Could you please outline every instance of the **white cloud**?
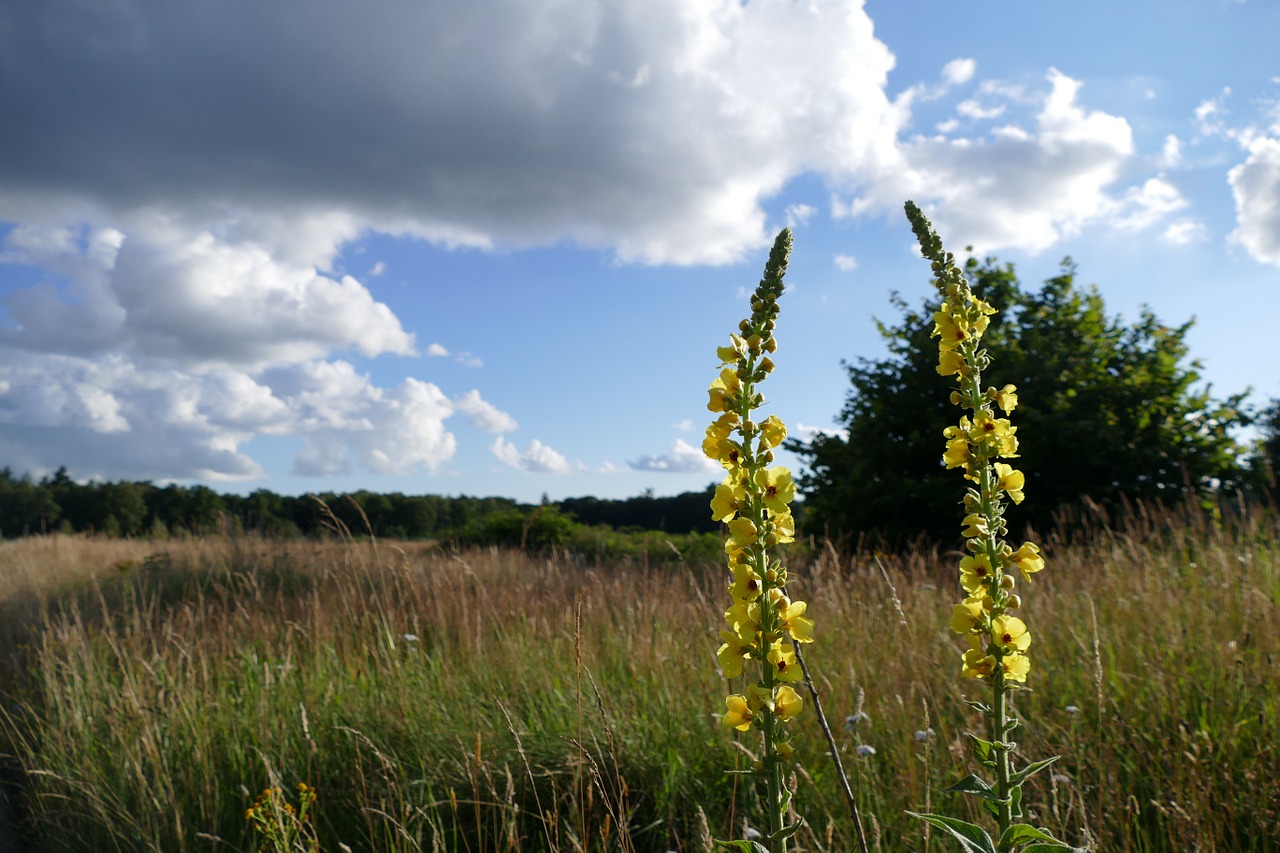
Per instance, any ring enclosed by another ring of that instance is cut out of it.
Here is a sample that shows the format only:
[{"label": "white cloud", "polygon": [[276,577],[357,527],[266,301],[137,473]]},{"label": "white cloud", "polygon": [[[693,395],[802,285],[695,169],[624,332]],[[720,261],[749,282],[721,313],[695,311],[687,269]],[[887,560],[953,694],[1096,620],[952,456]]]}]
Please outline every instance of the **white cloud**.
[{"label": "white cloud", "polygon": [[976,69],[976,61],[970,58],[958,58],[947,63],[943,68],[942,75],[945,81],[951,85],[961,85],[970,81],[974,76]]},{"label": "white cloud", "polygon": [[[401,0],[355,6],[343,0],[263,4],[249,0],[196,0],[183,16],[172,15],[165,0],[135,0],[113,5],[25,4],[8,13],[0,37],[0,104],[42,104],[0,128],[0,192],[35,200],[9,220],[21,223],[52,197],[93,198],[108,210],[176,209],[205,224],[252,211],[281,211],[279,224],[320,211],[344,219],[354,228],[415,236],[449,246],[542,245],[567,240],[611,251],[626,262],[725,264],[766,243],[771,234],[762,202],[803,172],[848,175],[892,151],[896,112],[883,90],[895,59],[876,34],[862,0],[831,0],[799,10],[790,0],[628,0],[603,4],[586,0],[482,0],[454,5]],[[300,238],[298,254],[312,256],[318,247]],[[964,61],[948,65],[951,79],[964,75]]]},{"label": "white cloud", "polygon": [[518,427],[516,420],[481,398],[480,392],[474,389],[453,399],[452,403],[457,410],[469,415],[468,423],[472,426],[489,432],[500,433],[515,431]]},{"label": "white cloud", "polygon": [[692,419],[684,419],[672,425],[674,429],[684,432],[692,431],[694,427],[694,423]]},{"label": "white cloud", "polygon": [[449,351],[439,343],[434,342],[429,344],[425,351],[425,354],[430,357],[446,357],[449,355]]},{"label": "white cloud", "polygon": [[563,474],[571,472],[572,467],[564,456],[534,438],[525,450],[521,451],[513,444],[506,441],[500,434],[491,445],[491,451],[504,465],[530,473],[544,473]]},{"label": "white cloud", "polygon": [[998,117],[1005,112],[1006,106],[1002,104],[989,107],[982,106],[978,101],[970,99],[960,102],[955,110],[964,117],[976,120],[984,120]]},{"label": "white cloud", "polygon": [[483,367],[484,363],[481,358],[465,351],[456,354],[455,359],[459,364],[468,367],[476,368]]},{"label": "white cloud", "polygon": [[658,456],[644,456],[627,464],[634,470],[675,473],[715,472],[720,470],[721,466],[706,457],[699,448],[694,447],[682,439],[676,439],[666,453]]},{"label": "white cloud", "polygon": [[792,204],[787,206],[785,213],[787,227],[794,229],[801,226],[807,225],[812,216],[817,212],[816,208],[807,204]]},{"label": "white cloud", "polygon": [[367,274],[371,277],[376,277],[382,275],[386,269],[386,264],[382,261],[377,261]]},{"label": "white cloud", "polygon": [[285,362],[299,363],[347,348],[369,357],[384,353],[413,354],[413,340],[386,305],[376,301],[361,283],[348,275],[335,279],[292,257],[310,250],[314,260],[325,260],[323,250],[303,249],[295,238],[277,242],[265,233],[252,240],[190,228],[176,216],[151,212],[116,222],[126,228],[86,224],[19,227],[6,238],[3,257],[11,263],[29,263],[61,274],[68,281],[63,289],[44,284],[11,293],[4,301],[14,327],[0,330],[0,344],[28,350],[96,354],[115,352],[197,368],[210,365],[263,366]]},{"label": "white cloud", "polygon": [[792,437],[804,442],[810,442],[819,434],[839,437],[846,440],[848,434],[846,429],[837,429],[826,427],[818,427],[805,424],[801,422],[797,422],[793,431]]},{"label": "white cloud", "polygon": [[1156,163],[1162,168],[1166,168],[1170,169],[1180,167],[1183,163],[1181,144],[1179,138],[1173,134],[1168,134],[1165,139],[1161,154]]},{"label": "white cloud", "polygon": [[1237,226],[1228,239],[1242,246],[1255,259],[1264,263],[1280,265],[1280,139],[1258,136],[1249,141],[1247,158],[1228,172],[1228,180],[1233,192],[1237,216]]},{"label": "white cloud", "polygon": [[1204,241],[1208,236],[1207,227],[1201,222],[1190,219],[1182,219],[1171,223],[1161,235],[1163,240],[1171,245],[1180,246]]},{"label": "white cloud", "polygon": [[1161,176],[1147,180],[1139,187],[1130,188],[1121,202],[1114,218],[1115,226],[1125,230],[1142,230],[1152,226],[1172,213],[1187,207],[1188,203],[1175,186]]},{"label": "white cloud", "polygon": [[1032,97],[1019,88],[985,81],[980,88],[985,96],[1005,98],[1009,104],[1034,103],[1034,131],[1012,123],[993,129],[990,136],[970,138],[916,137],[901,145],[898,163],[863,181],[861,192],[847,203],[835,203],[836,216],[853,216],[898,209],[903,198],[915,198],[954,245],[972,244],[980,252],[1011,246],[1039,253],[1090,224],[1128,215],[1144,200],[1113,190],[1134,153],[1131,129],[1123,118],[1083,108],[1078,102],[1080,83],[1055,70],[1049,70],[1048,92]]},{"label": "white cloud", "polygon": [[836,254],[834,257],[834,264],[841,272],[851,272],[856,269],[858,264],[855,256],[844,254]]}]

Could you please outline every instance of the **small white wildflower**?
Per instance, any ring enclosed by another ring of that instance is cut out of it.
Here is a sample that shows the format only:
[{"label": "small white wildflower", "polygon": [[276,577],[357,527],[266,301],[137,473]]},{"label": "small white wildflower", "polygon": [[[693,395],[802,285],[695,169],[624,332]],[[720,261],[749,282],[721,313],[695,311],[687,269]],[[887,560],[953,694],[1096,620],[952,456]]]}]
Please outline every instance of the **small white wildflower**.
[{"label": "small white wildflower", "polygon": [[744,836],[750,840],[757,839],[763,837],[763,833],[749,825],[744,825]]},{"label": "small white wildflower", "polygon": [[917,730],[914,732],[914,736],[917,741],[923,742],[928,740],[934,736],[934,731],[931,727],[925,730]]},{"label": "small white wildflower", "polygon": [[1080,712],[1080,708],[1075,705],[1066,705],[1063,710],[1069,714],[1076,714]]},{"label": "small white wildflower", "polygon": [[859,744],[856,749],[857,754],[864,757],[869,756],[874,756],[877,751],[873,746],[866,744]]},{"label": "small white wildflower", "polygon": [[869,714],[861,710],[846,717],[845,722],[845,729],[851,731],[859,724],[869,720]]},{"label": "small white wildflower", "polygon": [[1055,784],[1070,784],[1071,780],[1069,776],[1059,773],[1055,773],[1051,775],[1051,781]]},{"label": "small white wildflower", "polygon": [[419,642],[419,638],[417,635],[410,633],[406,633],[401,635],[402,640],[407,643],[415,643]]}]

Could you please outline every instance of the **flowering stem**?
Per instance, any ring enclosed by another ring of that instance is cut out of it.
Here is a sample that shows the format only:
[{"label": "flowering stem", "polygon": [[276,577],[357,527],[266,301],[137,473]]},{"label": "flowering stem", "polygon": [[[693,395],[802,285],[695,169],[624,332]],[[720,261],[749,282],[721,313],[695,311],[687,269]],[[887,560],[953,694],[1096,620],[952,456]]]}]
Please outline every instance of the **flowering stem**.
[{"label": "flowering stem", "polygon": [[1010,744],[1006,741],[1007,717],[1007,702],[1011,705],[1011,699],[1006,688],[1003,669],[998,662],[992,677],[993,697],[991,724],[991,737],[996,765],[996,793],[999,798],[997,818],[1000,837],[1013,822],[1013,806],[1011,798],[1010,777],[1011,773]]}]

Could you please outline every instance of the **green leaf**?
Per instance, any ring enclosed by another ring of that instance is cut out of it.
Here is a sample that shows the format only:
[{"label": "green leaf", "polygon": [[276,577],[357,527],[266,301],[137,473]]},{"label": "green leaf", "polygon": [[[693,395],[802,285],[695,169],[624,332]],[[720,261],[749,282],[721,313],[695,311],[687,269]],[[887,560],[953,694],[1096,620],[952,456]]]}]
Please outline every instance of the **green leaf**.
[{"label": "green leaf", "polygon": [[790,825],[782,827],[770,836],[771,840],[778,841],[792,837],[803,824],[799,821]]},{"label": "green leaf", "polygon": [[716,840],[715,844],[719,847],[732,850],[742,851],[742,853],[769,853],[768,848],[756,841],[739,840],[733,841],[724,841]]},{"label": "green leaf", "polygon": [[1056,842],[1055,838],[1044,830],[1036,828],[1028,824],[1013,824],[1003,833],[999,841],[999,847],[1003,848],[1029,841],[1045,841]]},{"label": "green leaf", "polygon": [[965,699],[966,704],[988,717],[992,715],[993,713],[992,709],[987,705],[981,702],[974,700]]},{"label": "green leaf", "polygon": [[1022,797],[1022,790],[1020,786],[1016,785],[1011,788],[1010,793],[1011,815],[1014,819],[1022,816],[1022,811],[1020,805]]},{"label": "green leaf", "polygon": [[974,774],[970,774],[946,789],[947,793],[967,793],[996,802],[1002,802],[1002,798],[991,788],[989,784]]},{"label": "green leaf", "polygon": [[985,765],[989,765],[992,761],[992,743],[976,736],[971,733],[966,733],[966,735],[973,745],[974,755],[979,761]]},{"label": "green leaf", "polygon": [[1033,763],[1013,773],[1010,778],[1011,784],[1020,784],[1028,778],[1043,769],[1049,766],[1058,760],[1060,756],[1054,756],[1047,759]]},{"label": "green leaf", "polygon": [[1071,851],[1071,853],[1084,853],[1084,848],[1074,848],[1064,843],[1056,841],[1051,842],[1035,843],[1023,848],[1019,853],[1056,853],[1056,851]]},{"label": "green leaf", "polygon": [[995,847],[989,835],[980,827],[960,820],[939,815],[928,815],[909,812],[906,813],[944,830],[961,843],[961,848],[964,853],[996,853]]}]

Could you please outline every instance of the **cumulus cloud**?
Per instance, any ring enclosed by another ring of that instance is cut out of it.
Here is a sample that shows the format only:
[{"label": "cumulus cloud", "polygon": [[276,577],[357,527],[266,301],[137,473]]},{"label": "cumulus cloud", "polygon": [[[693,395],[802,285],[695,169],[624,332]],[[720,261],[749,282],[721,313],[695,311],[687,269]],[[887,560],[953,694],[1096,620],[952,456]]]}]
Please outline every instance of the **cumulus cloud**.
[{"label": "cumulus cloud", "polygon": [[357,225],[453,245],[533,245],[568,239],[613,250],[624,261],[688,263],[731,261],[768,240],[763,201],[804,170],[849,170],[893,147],[893,109],[882,88],[894,57],[875,34],[861,0],[835,0],[798,10],[789,0],[650,0],[604,4],[574,0],[482,0],[461,4],[424,4],[408,0],[352,5],[342,0],[195,0],[178,13],[165,0],[130,0],[111,4],[23,4],[8,10],[0,38],[0,111],[22,118],[0,129],[0,188],[19,194],[85,196],[110,209],[177,208],[210,220],[225,211],[288,209],[338,212]]},{"label": "cumulus cloud", "polygon": [[971,58],[958,58],[947,63],[942,70],[942,76],[949,85],[961,85],[970,81],[974,76],[976,69],[976,61]]},{"label": "cumulus cloud", "polygon": [[0,344],[25,350],[93,355],[115,352],[192,367],[215,364],[257,367],[284,362],[299,363],[345,348],[369,357],[384,353],[413,354],[415,343],[386,305],[375,300],[365,286],[351,276],[329,277],[306,264],[286,259],[298,248],[216,236],[206,230],[190,228],[171,217],[152,212],[123,218],[127,233],[108,226],[25,225],[13,229],[3,242],[4,261],[33,266],[57,276],[59,283],[46,282],[9,294],[2,302],[11,323],[0,331]]},{"label": "cumulus cloud", "polygon": [[113,478],[244,480],[262,476],[261,466],[242,446],[256,435],[278,436],[300,444],[292,465],[295,474],[322,477],[359,469],[378,474],[434,473],[455,456],[457,441],[445,422],[456,413],[466,414],[471,427],[491,431],[515,429],[515,420],[472,391],[451,400],[433,383],[408,377],[393,387],[379,387],[347,361],[316,361],[272,367],[253,375],[229,366],[189,372],[154,366],[147,369],[118,356],[95,359],[9,350],[0,365],[0,450],[15,469],[44,472],[65,464],[80,475]]},{"label": "cumulus cloud", "polygon": [[531,473],[541,473],[564,474],[572,472],[573,468],[565,457],[550,447],[533,438],[523,452],[499,435],[490,447],[492,452],[501,462],[509,467]]},{"label": "cumulus cloud", "polygon": [[473,389],[465,394],[454,398],[452,402],[456,409],[470,416],[467,422],[472,426],[489,432],[502,433],[515,431],[518,427],[516,420],[490,403],[482,399],[479,390]]},{"label": "cumulus cloud", "polygon": [[836,254],[834,257],[834,262],[837,268],[843,272],[852,272],[857,268],[858,264],[855,256],[844,254]]},{"label": "cumulus cloud", "polygon": [[1259,136],[1250,140],[1247,146],[1248,155],[1244,162],[1233,167],[1228,173],[1228,180],[1233,192],[1237,216],[1237,228],[1229,235],[1232,241],[1244,247],[1252,257],[1261,262],[1280,265],[1280,138]]},{"label": "cumulus cloud", "polygon": [[627,463],[633,470],[643,471],[677,473],[719,472],[721,466],[706,457],[700,449],[694,447],[682,439],[676,439],[666,453],[655,456],[645,456]]},{"label": "cumulus cloud", "polygon": [[[916,198],[955,244],[973,244],[980,252],[1011,246],[1037,253],[1093,223],[1155,224],[1164,214],[1180,206],[1180,197],[1162,192],[1173,187],[1165,180],[1132,191],[1116,186],[1134,153],[1131,127],[1124,118],[1083,107],[1079,102],[1080,83],[1052,68],[1047,75],[1048,92],[1029,95],[1020,87],[985,81],[978,87],[985,99],[1001,98],[1010,106],[1032,105],[1036,112],[1025,125],[1014,120],[992,127],[985,135],[960,137],[916,136],[904,142],[894,166],[862,181],[861,191],[847,202],[835,202],[836,216],[855,216],[897,208],[903,198]],[[962,102],[960,110],[973,119],[1006,117],[995,103],[980,108],[976,102]]]}]

